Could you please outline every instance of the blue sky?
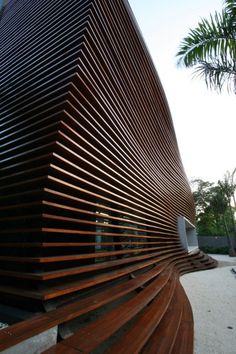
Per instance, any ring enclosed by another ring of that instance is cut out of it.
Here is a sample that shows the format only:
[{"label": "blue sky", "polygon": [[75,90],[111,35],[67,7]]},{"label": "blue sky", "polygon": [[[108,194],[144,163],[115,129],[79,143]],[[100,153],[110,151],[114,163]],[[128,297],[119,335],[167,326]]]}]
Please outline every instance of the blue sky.
[{"label": "blue sky", "polygon": [[222,178],[227,170],[231,171],[236,167],[235,148],[236,117],[235,110],[236,97],[232,94],[228,96],[226,92],[220,95],[212,91],[207,90],[204,81],[193,79],[191,70],[177,68],[175,56],[181,39],[188,34],[189,28],[194,28],[202,17],[207,17],[216,11],[221,11],[223,0],[171,0],[167,1],[155,0],[128,0],[133,11],[157,70],[164,88],[169,104],[183,162],[188,178],[200,178],[211,181],[216,181]]}]

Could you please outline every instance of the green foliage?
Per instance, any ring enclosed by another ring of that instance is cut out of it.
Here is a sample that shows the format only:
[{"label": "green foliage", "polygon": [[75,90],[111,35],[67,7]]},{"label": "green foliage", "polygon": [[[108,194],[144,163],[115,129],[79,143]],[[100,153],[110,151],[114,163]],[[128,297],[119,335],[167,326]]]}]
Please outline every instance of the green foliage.
[{"label": "green foliage", "polygon": [[186,67],[195,67],[194,75],[205,79],[207,87],[221,91],[222,87],[226,84],[228,89],[236,91],[236,17],[236,0],[225,0],[224,7],[221,13],[214,12],[216,13],[214,15],[210,15],[210,19],[203,18],[195,29],[191,29],[187,37],[184,38],[180,44],[179,50],[177,54],[178,60],[178,65]]},{"label": "green foliage", "polygon": [[208,211],[199,215],[197,222],[197,233],[202,236],[219,236],[224,235],[225,232],[224,227],[222,223],[218,221],[216,221],[215,216],[209,211]]},{"label": "green foliage", "polygon": [[228,237],[235,234],[235,219],[234,214],[235,208],[231,204],[231,200],[235,193],[236,187],[232,179],[232,175],[228,174],[229,179],[225,177],[224,181],[220,181],[216,184],[198,179],[191,182],[193,190],[193,196],[196,208],[196,225],[198,234],[202,236],[219,236],[224,235]]},{"label": "green foliage", "polygon": [[228,254],[229,250],[228,252],[228,247],[222,247],[218,248],[206,246],[204,247],[200,247],[200,248],[204,253],[211,254]]}]

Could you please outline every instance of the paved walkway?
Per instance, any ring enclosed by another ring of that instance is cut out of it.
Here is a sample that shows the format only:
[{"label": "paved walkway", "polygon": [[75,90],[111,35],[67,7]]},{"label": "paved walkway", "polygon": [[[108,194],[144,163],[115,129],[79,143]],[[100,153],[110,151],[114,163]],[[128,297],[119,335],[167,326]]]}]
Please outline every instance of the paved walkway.
[{"label": "paved walkway", "polygon": [[184,287],[192,306],[194,318],[195,334],[194,344],[195,346],[194,354],[236,354],[236,275],[231,270],[233,267],[236,271],[236,257],[231,257],[220,255],[210,255],[219,261],[219,267],[215,269],[197,272],[188,274],[181,277],[181,282]]}]

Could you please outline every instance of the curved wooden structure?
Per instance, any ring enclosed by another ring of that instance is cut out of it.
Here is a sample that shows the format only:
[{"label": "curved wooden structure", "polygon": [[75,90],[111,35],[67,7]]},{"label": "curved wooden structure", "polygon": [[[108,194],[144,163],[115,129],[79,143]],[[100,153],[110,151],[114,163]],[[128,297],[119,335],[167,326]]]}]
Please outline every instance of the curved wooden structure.
[{"label": "curved wooden structure", "polygon": [[[177,217],[182,215],[194,223],[194,206],[189,186],[182,165],[168,105],[160,82],[127,2],[122,0],[72,0],[68,1],[19,0],[8,3],[1,21],[1,113],[0,117],[1,161],[1,200],[0,297],[3,302],[33,309],[59,307],[36,319],[17,324],[0,334],[3,349],[56,324],[61,324],[79,316],[101,308],[106,310],[101,317],[83,328],[76,336],[66,340],[49,352],[90,352],[101,345],[127,325],[128,329],[119,341],[110,343],[104,350],[114,353],[157,352],[155,348],[160,347],[160,352],[191,353],[189,348],[180,350],[187,323],[191,323],[191,310],[178,280],[179,274],[215,266],[215,262],[198,251],[190,255],[182,248],[177,229]],[[137,338],[133,338],[141,326],[147,329]],[[161,340],[170,333],[172,340]],[[85,342],[77,343],[78,334]],[[191,324],[187,332],[191,339]],[[74,299],[74,304],[66,304]]]}]

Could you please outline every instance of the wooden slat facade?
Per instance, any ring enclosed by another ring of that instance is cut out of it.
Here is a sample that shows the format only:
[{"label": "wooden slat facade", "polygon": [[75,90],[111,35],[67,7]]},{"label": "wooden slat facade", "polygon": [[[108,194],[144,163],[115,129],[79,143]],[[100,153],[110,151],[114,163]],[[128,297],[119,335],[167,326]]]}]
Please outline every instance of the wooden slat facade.
[{"label": "wooden slat facade", "polygon": [[[36,310],[68,305],[68,301],[79,299],[86,302],[85,309],[89,313],[94,296],[98,296],[98,307],[132,292],[130,303],[114,309],[98,322],[101,330],[115,314],[132,306],[132,311],[104,335],[104,341],[144,308],[140,323],[149,323],[149,333],[133,342],[132,353],[140,351],[147,353],[159,344],[155,332],[164,333],[167,323],[171,331],[175,326],[175,334],[171,343],[163,344],[163,348],[178,348],[184,324],[180,322],[189,314],[187,301],[178,280],[179,274],[215,266],[215,262],[200,252],[190,255],[182,248],[177,229],[177,216],[184,216],[193,223],[195,214],[192,196],[181,161],[168,104],[158,76],[127,1],[123,0],[11,0],[7,5],[1,19],[0,52],[1,83],[0,132],[1,173],[0,177],[1,209],[0,218],[0,298],[2,302]],[[100,335],[78,346],[72,339],[51,350],[90,352],[102,343]],[[122,353],[139,326],[138,321],[121,342],[103,350]],[[73,318],[72,312],[64,310],[47,326],[64,323]],[[153,301],[153,311],[159,308],[155,319],[151,315],[152,311],[145,306]],[[7,335],[2,330],[3,348],[7,348],[9,341]],[[176,326],[171,316],[171,307],[178,315]],[[147,282],[149,287],[141,288]],[[18,324],[15,331],[21,331]],[[14,345],[14,333],[11,340]],[[138,289],[136,296],[133,289]]]}]

